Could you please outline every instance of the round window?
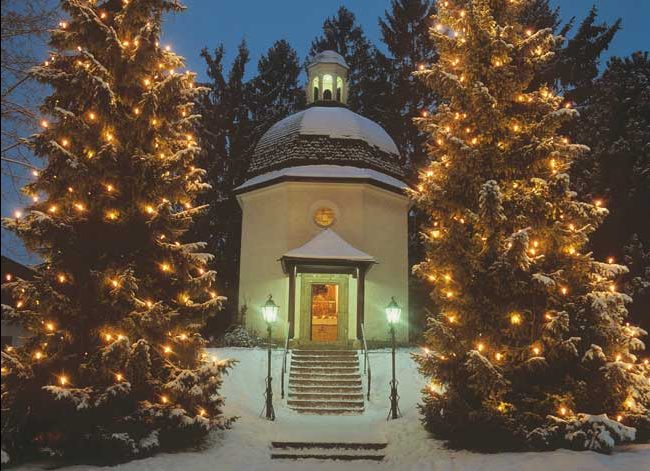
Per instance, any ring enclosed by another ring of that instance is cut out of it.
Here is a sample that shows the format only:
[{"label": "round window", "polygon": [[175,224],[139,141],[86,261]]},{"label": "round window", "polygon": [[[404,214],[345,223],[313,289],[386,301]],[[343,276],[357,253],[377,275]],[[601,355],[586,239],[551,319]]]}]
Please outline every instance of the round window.
[{"label": "round window", "polygon": [[325,228],[330,226],[334,223],[335,219],[335,214],[332,208],[326,207],[319,207],[314,213],[313,219],[316,224],[320,227]]}]

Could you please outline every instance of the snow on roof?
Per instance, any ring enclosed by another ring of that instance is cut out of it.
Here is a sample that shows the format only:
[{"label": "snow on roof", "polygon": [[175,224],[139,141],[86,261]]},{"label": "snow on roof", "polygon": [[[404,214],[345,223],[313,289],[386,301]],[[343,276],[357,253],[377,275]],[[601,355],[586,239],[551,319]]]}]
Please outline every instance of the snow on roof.
[{"label": "snow on roof", "polygon": [[311,62],[307,67],[311,67],[319,63],[333,63],[338,64],[347,69],[349,69],[348,65],[343,57],[335,51],[331,50],[327,50],[316,54]]},{"label": "snow on roof", "polygon": [[333,260],[347,260],[375,262],[373,257],[357,249],[351,245],[331,229],[324,229],[312,239],[303,245],[284,254],[283,257],[288,258],[293,258]]},{"label": "snow on roof", "polygon": [[337,165],[304,165],[306,166],[289,167],[265,173],[252,178],[246,181],[234,190],[240,190],[285,177],[322,178],[331,178],[360,179],[364,180],[369,179],[403,190],[408,188],[407,184],[402,181],[372,169]]},{"label": "snow on roof", "polygon": [[[302,112],[302,119],[300,125],[299,134],[326,135],[332,138],[353,139],[363,140],[390,154],[400,155],[397,147],[392,139],[380,125],[371,120],[342,107],[312,107]],[[282,121],[275,125],[281,125]]]}]

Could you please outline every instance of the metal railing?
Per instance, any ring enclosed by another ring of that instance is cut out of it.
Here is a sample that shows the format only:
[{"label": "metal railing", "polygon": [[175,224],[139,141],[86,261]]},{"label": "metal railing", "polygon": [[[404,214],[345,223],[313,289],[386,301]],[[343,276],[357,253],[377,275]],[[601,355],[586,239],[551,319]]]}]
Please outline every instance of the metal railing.
[{"label": "metal railing", "polygon": [[285,374],[287,370],[287,356],[289,348],[289,338],[291,330],[291,322],[288,322],[288,326],[287,333],[285,341],[284,349],[282,366],[281,375],[281,398],[284,399],[285,395]]},{"label": "metal railing", "polygon": [[367,376],[367,399],[369,402],[370,398],[371,384],[372,379],[371,368],[369,360],[368,348],[367,345],[364,324],[362,321],[361,326],[362,341],[363,345],[364,359],[363,374]]}]

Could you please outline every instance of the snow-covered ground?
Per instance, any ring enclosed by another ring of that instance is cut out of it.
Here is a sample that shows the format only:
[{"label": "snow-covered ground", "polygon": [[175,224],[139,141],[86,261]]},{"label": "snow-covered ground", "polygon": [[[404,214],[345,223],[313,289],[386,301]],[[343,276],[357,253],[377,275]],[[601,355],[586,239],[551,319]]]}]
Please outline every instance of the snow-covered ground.
[{"label": "snow-covered ground", "polygon": [[[274,405],[277,417],[274,423],[260,417],[263,405],[264,377],[266,370],[266,351],[258,349],[229,348],[211,350],[212,354],[222,358],[234,358],[240,361],[226,380],[223,393],[227,397],[226,412],[241,417],[230,431],[214,433],[209,442],[200,450],[171,454],[160,454],[150,458],[130,462],[116,467],[117,471],[219,471],[250,470],[279,471],[362,470],[501,471],[647,471],[650,467],[650,445],[636,445],[623,448],[610,456],[589,452],[574,452],[566,450],[541,453],[519,453],[479,454],[445,449],[439,441],[430,438],[421,426],[416,407],[424,381],[419,377],[407,349],[399,350],[397,362],[401,411],[403,415],[399,420],[385,421],[389,406],[390,354],[388,350],[372,351],[370,357],[373,379],[371,400],[362,416],[336,417],[299,415],[288,409],[280,398],[279,385],[282,351],[274,351]],[[370,462],[270,461],[270,440],[305,441],[370,441],[387,440],[386,460],[380,463]],[[45,466],[30,465],[19,467],[20,471],[43,470]],[[65,467],[65,471],[96,469],[88,466]]]}]

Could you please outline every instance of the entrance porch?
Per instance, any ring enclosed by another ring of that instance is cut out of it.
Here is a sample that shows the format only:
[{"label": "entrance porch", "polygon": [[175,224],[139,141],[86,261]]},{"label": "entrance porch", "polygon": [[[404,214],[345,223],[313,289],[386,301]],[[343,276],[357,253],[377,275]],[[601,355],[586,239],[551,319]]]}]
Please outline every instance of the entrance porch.
[{"label": "entrance porch", "polygon": [[374,258],[351,246],[331,230],[325,230],[303,246],[286,253],[280,260],[284,273],[289,277],[288,308],[289,336],[293,345],[332,348],[356,347],[362,336],[361,326],[364,321],[365,299],[365,280],[368,270],[376,263]]}]

